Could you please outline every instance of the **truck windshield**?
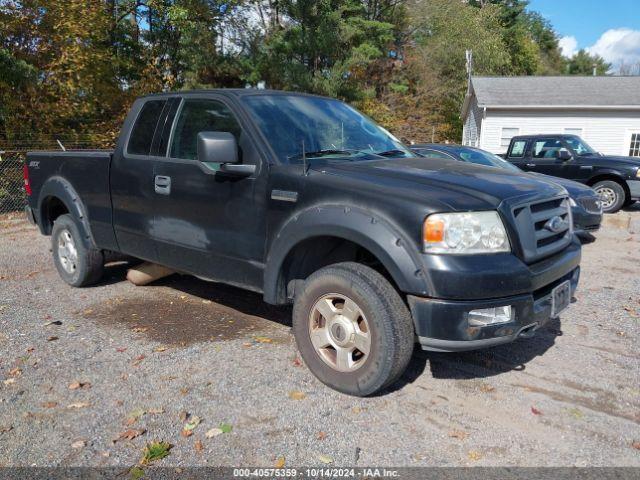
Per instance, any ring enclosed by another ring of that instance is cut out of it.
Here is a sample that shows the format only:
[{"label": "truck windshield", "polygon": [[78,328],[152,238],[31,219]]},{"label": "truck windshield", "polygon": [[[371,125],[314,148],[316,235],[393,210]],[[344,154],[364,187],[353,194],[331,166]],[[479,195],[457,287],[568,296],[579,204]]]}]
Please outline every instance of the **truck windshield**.
[{"label": "truck windshield", "polygon": [[579,156],[583,156],[596,155],[597,153],[596,151],[579,137],[575,136],[565,138],[567,143],[575,153]]},{"label": "truck windshield", "polygon": [[302,159],[303,144],[307,158],[323,158],[334,160],[362,161],[385,157],[416,157],[413,153],[387,131],[359,112],[341,101],[317,97],[297,95],[247,95],[243,100],[266,138],[281,161],[287,163],[300,163]]}]

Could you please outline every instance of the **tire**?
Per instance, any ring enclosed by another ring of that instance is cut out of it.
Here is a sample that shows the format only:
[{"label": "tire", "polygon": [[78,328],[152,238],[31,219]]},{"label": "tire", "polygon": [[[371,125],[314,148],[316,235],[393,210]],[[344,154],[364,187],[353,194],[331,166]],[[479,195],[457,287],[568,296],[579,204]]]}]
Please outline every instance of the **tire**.
[{"label": "tire", "polygon": [[75,287],[82,287],[94,284],[102,277],[104,269],[104,257],[102,251],[97,249],[87,249],[84,245],[81,232],[71,214],[60,215],[55,221],[52,230],[52,249],[55,266],[62,279],[68,284]]},{"label": "tire", "polygon": [[[312,274],[306,281],[294,300],[293,317],[293,331],[300,354],[310,370],[321,382],[340,392],[356,396],[369,396],[396,382],[405,370],[412,356],[414,345],[414,331],[412,318],[407,307],[398,293],[386,279],[374,270],[361,264],[348,262],[325,267]],[[320,310],[326,311],[328,315],[321,314]]]},{"label": "tire", "polygon": [[612,180],[606,180],[595,183],[592,188],[598,193],[603,203],[603,213],[614,213],[620,210],[624,205],[627,200],[624,188],[618,183]]}]

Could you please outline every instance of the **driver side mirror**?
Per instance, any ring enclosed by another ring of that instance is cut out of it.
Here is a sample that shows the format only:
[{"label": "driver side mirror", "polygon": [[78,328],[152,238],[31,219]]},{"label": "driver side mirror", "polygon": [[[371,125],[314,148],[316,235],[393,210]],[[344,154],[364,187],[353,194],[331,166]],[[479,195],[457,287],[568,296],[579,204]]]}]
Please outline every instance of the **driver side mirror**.
[{"label": "driver side mirror", "polygon": [[198,160],[206,165],[213,171],[218,171],[235,176],[249,176],[255,172],[255,165],[247,165],[239,163],[239,158],[237,142],[235,136],[229,132],[200,132],[197,137],[197,156]]},{"label": "driver side mirror", "polygon": [[572,159],[573,157],[569,151],[563,149],[558,152],[558,159],[562,160],[563,161],[568,161]]}]

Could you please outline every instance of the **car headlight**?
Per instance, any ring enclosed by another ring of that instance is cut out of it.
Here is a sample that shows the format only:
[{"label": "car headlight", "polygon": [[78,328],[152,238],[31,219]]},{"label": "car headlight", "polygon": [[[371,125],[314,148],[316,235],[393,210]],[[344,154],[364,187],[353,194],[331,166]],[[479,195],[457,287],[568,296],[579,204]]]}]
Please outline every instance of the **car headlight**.
[{"label": "car headlight", "polygon": [[480,254],[504,252],[509,252],[511,248],[505,227],[497,211],[486,211],[484,212],[444,213],[430,215],[425,219],[423,227],[423,244],[425,253],[454,254]]},{"label": "car headlight", "polygon": [[636,177],[639,178],[640,178],[640,169],[639,167],[636,173]]}]

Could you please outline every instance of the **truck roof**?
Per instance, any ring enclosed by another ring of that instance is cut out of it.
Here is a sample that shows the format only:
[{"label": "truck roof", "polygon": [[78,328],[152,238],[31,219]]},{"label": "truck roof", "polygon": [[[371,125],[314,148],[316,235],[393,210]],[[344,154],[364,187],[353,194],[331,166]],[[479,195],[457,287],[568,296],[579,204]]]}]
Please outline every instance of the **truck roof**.
[{"label": "truck roof", "polygon": [[531,135],[519,135],[512,137],[512,141],[517,139],[522,140],[528,140],[538,138],[574,138],[577,136],[573,134],[533,134]]},{"label": "truck roof", "polygon": [[185,96],[212,93],[218,94],[230,97],[260,96],[275,95],[302,96],[322,98],[328,99],[329,97],[308,93],[289,91],[265,89],[247,88],[216,88],[212,89],[182,90],[158,93],[141,96],[140,98],[153,98],[179,95],[180,96]]}]

